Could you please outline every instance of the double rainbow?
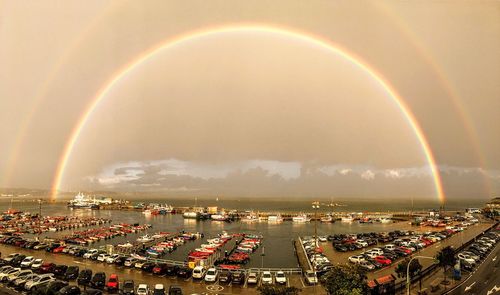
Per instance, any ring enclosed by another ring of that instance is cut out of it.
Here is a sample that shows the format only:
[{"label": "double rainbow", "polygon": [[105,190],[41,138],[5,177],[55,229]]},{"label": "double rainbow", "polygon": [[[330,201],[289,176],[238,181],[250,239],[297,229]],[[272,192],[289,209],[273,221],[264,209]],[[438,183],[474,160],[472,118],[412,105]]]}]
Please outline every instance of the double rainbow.
[{"label": "double rainbow", "polygon": [[78,140],[80,134],[91,116],[100,103],[120,80],[133,71],[142,64],[160,52],[170,49],[187,41],[203,37],[213,36],[228,33],[247,32],[273,34],[298,40],[311,44],[328,51],[350,62],[366,74],[374,81],[383,88],[397,106],[414,132],[420,144],[429,166],[432,174],[436,196],[442,204],[445,200],[441,179],[434,156],[428,142],[414,115],[401,97],[391,85],[374,68],[352,53],[329,41],[310,34],[293,30],[267,26],[251,25],[240,25],[238,26],[232,26],[218,27],[186,33],[165,41],[138,56],[118,70],[113,75],[100,89],[92,99],[75,126],[65,146],[57,167],[51,190],[51,198],[55,199],[62,183],[66,167],[71,156],[74,147]]}]

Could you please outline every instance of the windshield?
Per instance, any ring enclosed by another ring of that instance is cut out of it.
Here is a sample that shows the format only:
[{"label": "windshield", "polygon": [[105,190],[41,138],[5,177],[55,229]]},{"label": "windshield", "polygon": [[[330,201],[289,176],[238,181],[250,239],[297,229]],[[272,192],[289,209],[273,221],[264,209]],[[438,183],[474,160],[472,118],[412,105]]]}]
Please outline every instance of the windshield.
[{"label": "windshield", "polygon": [[284,277],[285,276],[284,273],[277,273],[276,276],[279,277]]},{"label": "windshield", "polygon": [[271,276],[271,274],[265,273],[264,273],[263,277],[266,278],[270,278]]},{"label": "windshield", "polygon": [[215,271],[213,270],[209,270],[207,274],[210,275],[215,275]]}]

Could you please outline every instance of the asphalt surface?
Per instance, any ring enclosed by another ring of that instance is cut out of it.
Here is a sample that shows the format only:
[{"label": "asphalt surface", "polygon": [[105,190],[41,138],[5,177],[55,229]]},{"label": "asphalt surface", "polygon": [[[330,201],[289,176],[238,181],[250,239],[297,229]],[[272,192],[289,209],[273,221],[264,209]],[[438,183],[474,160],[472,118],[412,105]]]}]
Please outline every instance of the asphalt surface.
[{"label": "asphalt surface", "polygon": [[500,294],[500,243],[497,243],[497,245],[476,269],[469,278],[464,281],[460,286],[446,294],[455,295],[463,294],[470,295],[487,295]]}]

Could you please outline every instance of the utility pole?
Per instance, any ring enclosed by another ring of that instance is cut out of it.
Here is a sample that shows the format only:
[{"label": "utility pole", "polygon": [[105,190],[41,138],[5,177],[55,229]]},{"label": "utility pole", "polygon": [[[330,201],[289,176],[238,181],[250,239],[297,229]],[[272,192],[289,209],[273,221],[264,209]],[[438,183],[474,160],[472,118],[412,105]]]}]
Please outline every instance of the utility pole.
[{"label": "utility pole", "polygon": [[42,213],[42,199],[40,199],[42,198],[38,199],[39,206],[38,223],[38,235],[42,234],[41,233],[41,229]]}]

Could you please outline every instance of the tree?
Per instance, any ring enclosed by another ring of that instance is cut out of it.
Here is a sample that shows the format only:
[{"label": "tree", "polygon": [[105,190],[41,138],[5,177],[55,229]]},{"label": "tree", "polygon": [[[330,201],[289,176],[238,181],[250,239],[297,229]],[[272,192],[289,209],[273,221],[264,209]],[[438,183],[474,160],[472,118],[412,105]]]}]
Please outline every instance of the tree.
[{"label": "tree", "polygon": [[[406,259],[399,263],[396,268],[395,271],[398,277],[401,278],[405,278],[407,273],[408,262],[410,261],[410,258],[406,258]],[[411,262],[409,271],[410,273],[410,278],[412,278],[420,272],[422,268],[422,266],[418,260],[419,259],[413,259]]]},{"label": "tree", "polygon": [[444,275],[444,282],[447,282],[447,277],[446,275],[447,267],[452,267],[456,262],[455,253],[454,249],[450,246],[447,246],[439,251],[436,255],[435,257],[438,262],[439,266],[443,267]]},{"label": "tree", "polygon": [[368,288],[366,280],[366,276],[365,272],[359,266],[355,265],[336,265],[326,274],[324,278],[325,286],[329,294],[344,295],[360,295],[368,293]]},{"label": "tree", "polygon": [[301,289],[295,287],[275,286],[263,286],[258,288],[258,289],[262,295],[298,295],[301,290]]}]

